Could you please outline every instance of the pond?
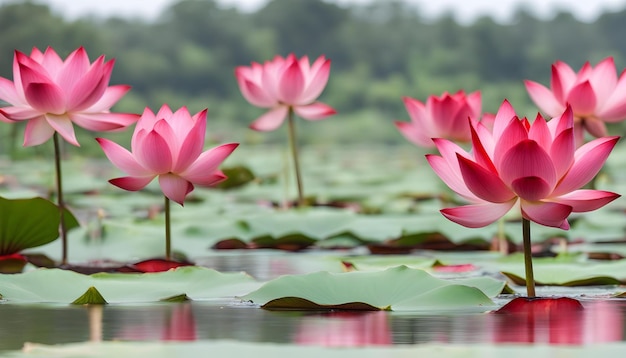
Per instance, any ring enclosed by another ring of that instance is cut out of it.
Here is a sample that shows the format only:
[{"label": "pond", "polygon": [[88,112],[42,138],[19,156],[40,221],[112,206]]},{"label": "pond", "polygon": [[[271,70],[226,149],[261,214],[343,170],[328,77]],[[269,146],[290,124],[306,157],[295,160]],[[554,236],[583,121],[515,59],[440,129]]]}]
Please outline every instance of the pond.
[{"label": "pond", "polygon": [[43,305],[16,305],[0,304],[0,350],[20,350],[25,342],[56,344],[93,341],[177,341],[230,340],[246,342],[330,346],[334,347],[345,346],[397,345],[433,343],[444,344],[489,344],[512,343],[585,344],[626,341],[624,326],[626,319],[626,300],[600,301],[583,301],[585,310],[579,313],[566,312],[545,318],[529,319],[512,318],[506,315],[458,311],[451,313],[424,312],[416,313],[335,311],[331,312],[269,311],[231,301],[217,302],[194,302],[95,306]]},{"label": "pond", "polygon": [[[300,311],[294,310],[270,311],[234,298],[226,299],[198,300],[174,303],[88,305],[84,306],[57,304],[0,304],[0,351],[20,350],[26,342],[45,344],[59,344],[102,341],[156,342],[161,341],[227,341],[305,346],[346,347],[437,344],[441,345],[526,343],[560,345],[584,345],[625,341],[626,300],[619,299],[605,300],[596,297],[614,291],[615,287],[560,288],[539,287],[540,295],[568,295],[580,298],[584,306],[584,311],[551,312],[549,316],[521,316],[501,315],[469,309],[448,311],[370,312],[340,311]],[[224,272],[244,270],[267,280],[282,275],[316,270],[313,264],[297,265],[305,261],[316,262],[320,265],[328,265],[329,257],[311,253],[282,253],[257,251],[252,253],[231,253],[208,256],[198,261]],[[499,305],[509,302],[513,295],[500,295],[493,300]],[[302,272],[293,272],[297,266]]]}]

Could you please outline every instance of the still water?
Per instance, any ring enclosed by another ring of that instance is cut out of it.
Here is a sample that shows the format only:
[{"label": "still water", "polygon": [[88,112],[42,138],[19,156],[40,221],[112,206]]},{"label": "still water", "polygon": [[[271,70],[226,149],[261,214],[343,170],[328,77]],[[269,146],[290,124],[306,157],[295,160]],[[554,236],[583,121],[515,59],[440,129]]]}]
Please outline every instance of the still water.
[{"label": "still water", "polygon": [[248,342],[294,343],[303,345],[348,346],[434,343],[512,343],[584,344],[625,340],[624,323],[626,316],[626,301],[583,301],[586,310],[542,317],[516,317],[488,313],[412,314],[388,312],[318,312],[268,311],[233,302],[227,303],[206,302],[162,303],[146,305],[69,306],[63,305],[18,305],[0,304],[0,350],[19,349],[27,342],[51,344],[105,340],[142,341],[184,341],[225,339]]},{"label": "still water", "polygon": [[[126,305],[81,306],[42,304],[0,304],[0,351],[20,349],[25,342],[53,344],[94,341],[171,341],[230,340],[246,342],[263,342],[346,347],[350,346],[397,345],[432,343],[452,344],[479,343],[493,344],[511,343],[583,344],[625,341],[626,299],[595,299],[583,300],[584,310],[564,310],[545,315],[503,315],[462,311],[448,312],[333,312],[269,311],[232,299],[221,301],[191,301],[179,303],[159,303]],[[284,274],[303,273],[334,268],[338,260],[326,261],[312,255],[258,254],[223,254],[205,258],[197,263],[223,272],[244,271],[261,280],[268,280]],[[496,300],[502,305],[512,297],[501,297]]]}]

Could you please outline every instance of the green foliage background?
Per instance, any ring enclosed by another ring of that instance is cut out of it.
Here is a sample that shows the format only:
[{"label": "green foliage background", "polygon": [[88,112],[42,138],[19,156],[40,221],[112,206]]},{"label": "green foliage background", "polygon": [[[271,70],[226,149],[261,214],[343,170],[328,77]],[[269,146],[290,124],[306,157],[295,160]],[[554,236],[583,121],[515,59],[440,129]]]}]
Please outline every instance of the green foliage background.
[{"label": "green foliage background", "polygon": [[[396,0],[377,0],[368,5],[338,5],[320,0],[272,0],[256,12],[248,13],[220,6],[214,0],[181,0],[165,10],[152,22],[129,18],[83,18],[71,21],[44,5],[28,0],[0,6],[0,76],[12,79],[12,61],[14,48],[28,53],[34,45],[42,49],[52,45],[63,57],[79,46],[85,46],[92,60],[101,54],[116,59],[111,84],[131,84],[133,90],[113,109],[139,113],[147,106],[156,109],[166,102],[173,107],[185,105],[195,112],[208,107],[210,137],[214,142],[234,141],[250,143],[284,142],[285,132],[255,133],[246,126],[264,111],[248,104],[239,93],[234,75],[235,66],[268,60],[277,54],[285,55],[291,52],[313,58],[323,54],[332,59],[331,79],[321,99],[337,109],[339,114],[319,124],[301,123],[301,142],[312,144],[335,144],[372,143],[409,145],[391,124],[394,119],[409,120],[400,97],[409,96],[423,100],[429,95],[458,90],[482,90],[484,110],[494,112],[504,98],[508,98],[520,114],[534,117],[537,111],[525,91],[522,80],[528,78],[548,85],[551,63],[561,59],[577,69],[587,60],[594,64],[608,56],[614,56],[619,71],[626,66],[626,44],[622,34],[626,32],[626,11],[604,14],[592,23],[579,21],[568,12],[560,12],[549,20],[537,19],[530,9],[519,7],[511,23],[501,24],[486,16],[468,25],[458,24],[450,14],[434,19],[422,17],[419,9]],[[0,152],[26,156],[51,152],[50,147],[21,148],[21,127],[2,124],[0,130]],[[91,134],[80,133],[81,154],[102,155]],[[131,130],[119,134],[105,135],[124,144],[129,142]]]}]

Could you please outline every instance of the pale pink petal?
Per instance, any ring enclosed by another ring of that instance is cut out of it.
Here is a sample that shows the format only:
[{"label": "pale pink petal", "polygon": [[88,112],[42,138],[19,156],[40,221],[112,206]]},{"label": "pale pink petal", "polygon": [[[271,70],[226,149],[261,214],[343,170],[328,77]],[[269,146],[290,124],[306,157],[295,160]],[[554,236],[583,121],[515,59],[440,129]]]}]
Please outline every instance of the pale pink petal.
[{"label": "pale pink petal", "polygon": [[47,69],[51,76],[56,76],[62,68],[64,63],[60,56],[56,52],[51,46],[46,48],[45,53],[42,54],[38,49],[34,48],[31,54],[31,58],[37,60],[41,65]]},{"label": "pale pink petal", "polygon": [[478,164],[457,154],[461,172],[465,183],[469,190],[479,198],[483,200],[495,203],[502,203],[511,200],[515,195],[504,183],[497,174],[484,168]]},{"label": "pale pink petal", "polygon": [[[80,47],[69,55],[64,62],[63,68],[59,72],[56,80],[62,89],[69,93],[78,81],[83,77],[90,67],[90,62],[87,54],[84,48]],[[104,58],[101,56],[98,60],[102,62]]]},{"label": "pale pink petal", "polygon": [[607,57],[595,66],[589,79],[597,98],[600,107],[610,96],[614,90],[618,80],[616,72],[616,68],[612,57]]},{"label": "pale pink petal", "polygon": [[175,173],[179,173],[184,171],[198,158],[201,153],[205,142],[206,126],[206,109],[202,115],[194,124],[189,131],[188,135],[184,139],[181,145],[172,171]]},{"label": "pale pink petal", "polygon": [[173,156],[167,141],[154,130],[147,133],[141,142],[134,149],[134,154],[138,162],[153,173],[158,174],[163,174],[171,171],[173,162]]},{"label": "pale pink petal", "polygon": [[621,74],[616,86],[610,95],[602,105],[598,109],[596,115],[601,119],[608,122],[617,122],[626,118],[626,70]]},{"label": "pale pink petal", "polygon": [[140,177],[125,177],[117,178],[109,180],[110,183],[116,186],[125,190],[132,191],[137,191],[142,189],[146,186],[153,180],[155,176],[151,175],[152,176]]},{"label": "pale pink petal", "polygon": [[549,89],[542,85],[536,82],[528,80],[524,81],[528,93],[532,100],[537,106],[543,112],[549,116],[554,117],[561,114],[564,109],[564,103],[560,103],[555,96]]},{"label": "pale pink petal", "polygon": [[241,76],[241,71],[236,71],[239,87],[242,94],[247,101],[253,105],[259,107],[266,108],[274,106],[277,102],[277,100],[267,92],[264,88],[260,87],[258,83],[252,81],[242,75]]},{"label": "pale pink petal", "polygon": [[550,199],[558,203],[571,206],[573,212],[583,212],[592,211],[600,208],[620,197],[620,195],[612,192],[597,190],[590,190],[585,189],[581,190],[577,190],[559,197]]},{"label": "pale pink petal", "polygon": [[65,139],[69,143],[76,146],[80,146],[75,136],[75,132],[71,121],[66,115],[58,116],[50,114],[43,115],[44,116],[49,125]]},{"label": "pale pink petal", "polygon": [[65,95],[59,88],[59,87],[52,83],[31,83],[25,87],[25,93],[26,99],[31,106],[35,109],[42,112],[54,114],[63,114],[65,111]]},{"label": "pale pink petal", "polygon": [[525,200],[533,201],[537,201],[545,198],[549,195],[552,190],[552,186],[543,179],[539,177],[535,176],[527,176],[512,181],[511,186],[515,193],[521,198]]},{"label": "pale pink petal", "polygon": [[312,102],[320,96],[324,89],[328,81],[330,70],[331,61],[322,57],[318,58],[312,66],[310,75],[311,77],[307,78],[306,86],[299,100],[300,104],[307,104]]},{"label": "pale pink petal", "polygon": [[569,169],[573,163],[576,146],[574,135],[574,128],[569,128],[568,130],[564,131],[554,139],[549,153],[555,168],[557,178],[562,178]]},{"label": "pale pink petal", "polygon": [[619,139],[619,137],[602,137],[594,140],[583,145],[575,152],[573,165],[557,186],[553,192],[552,196],[561,196],[580,188],[587,184],[599,172],[611,151]]},{"label": "pale pink petal", "polygon": [[482,102],[481,93],[480,91],[476,91],[466,96],[466,101],[470,108],[472,113],[472,118],[476,120],[478,120],[480,115],[482,112]]},{"label": "pale pink petal", "polygon": [[447,161],[442,157],[431,154],[427,154],[426,159],[433,170],[448,187],[455,192],[466,199],[472,201],[479,200],[467,187],[464,181],[457,164],[452,168]]},{"label": "pale pink petal", "polygon": [[511,120],[517,117],[517,116],[513,108],[510,104],[508,100],[504,100],[497,112],[494,119],[493,128],[493,138],[501,138],[502,134],[506,127],[510,124]]},{"label": "pale pink petal", "polygon": [[569,93],[567,97],[567,102],[571,105],[574,112],[578,116],[582,116],[591,115],[594,113],[597,101],[593,88],[588,80],[573,87]]},{"label": "pale pink petal", "polygon": [[417,145],[422,147],[429,148],[435,147],[435,145],[430,137],[426,136],[424,131],[419,130],[415,124],[415,122],[407,122],[395,121],[394,124],[403,136],[409,141]]},{"label": "pale pink petal", "polygon": [[147,177],[151,175],[153,178],[156,174],[143,167],[127,149],[110,140],[102,138],[96,138],[102,149],[109,160],[112,164],[127,174],[134,177]]},{"label": "pale pink petal", "polygon": [[546,121],[541,115],[537,115],[536,119],[534,120],[528,133],[528,138],[537,142],[546,152],[550,152],[553,140],[552,135]]},{"label": "pale pink petal", "polygon": [[319,102],[315,102],[309,105],[301,106],[294,106],[293,109],[296,114],[301,117],[308,120],[318,120],[327,118],[329,116],[336,114],[336,111],[331,107],[323,103]]},{"label": "pale pink petal", "polygon": [[569,229],[569,223],[567,222],[567,218],[572,211],[572,206],[551,202],[533,202],[521,200],[521,205],[522,215],[527,219],[542,225],[551,227],[555,227],[567,230]]},{"label": "pale pink petal", "polygon": [[[174,138],[171,138],[172,142],[176,141],[176,147],[172,146],[172,148],[180,148],[184,139],[189,133],[190,130],[197,124],[197,120],[202,116],[202,121],[206,122],[207,109],[206,109],[192,117],[185,105],[177,110],[169,117],[165,117],[165,119],[173,131]],[[170,140],[165,136],[166,140]]]},{"label": "pale pink petal", "polygon": [[14,106],[19,106],[27,104],[24,99],[18,95],[14,83],[6,78],[0,77],[0,100],[4,101]]},{"label": "pale pink petal", "polygon": [[510,149],[528,138],[528,132],[523,122],[515,117],[514,117],[500,134],[500,136],[494,136],[497,141],[494,150],[493,149],[494,155],[493,162],[500,172],[501,171],[503,158]]},{"label": "pale pink petal", "polygon": [[496,174],[497,170],[488,151],[483,145],[477,132],[474,126],[470,126],[471,139],[472,143],[472,148],[474,159],[474,161],[484,168]]},{"label": "pale pink petal", "polygon": [[0,113],[9,119],[15,121],[20,121],[27,120],[43,115],[40,111],[35,110],[30,107],[5,107],[0,109]]},{"label": "pale pink petal", "polygon": [[[164,104],[155,115],[155,119],[153,123],[155,123],[161,119],[170,118],[174,113],[171,109],[167,104]],[[152,128],[153,124],[151,124],[150,128]]]},{"label": "pale pink petal", "polygon": [[251,129],[258,131],[271,131],[277,129],[283,122],[288,113],[289,108],[285,106],[282,106],[271,109],[253,122],[250,126]]},{"label": "pale pink petal", "polygon": [[159,183],[162,190],[165,196],[181,205],[184,205],[184,201],[186,197],[194,188],[193,184],[182,178],[176,175],[172,174],[164,174],[159,176]]},{"label": "pale pink petal", "polygon": [[574,85],[576,81],[578,76],[569,65],[561,61],[558,61],[553,64],[552,68],[552,72],[551,87],[553,89],[556,100],[565,105],[566,101],[565,100],[568,93]]},{"label": "pale pink petal", "polygon": [[443,137],[437,133],[436,127],[432,120],[432,118],[427,112],[425,105],[421,101],[408,97],[402,97],[406,110],[410,117],[412,123],[415,129],[419,132],[426,138]]},{"label": "pale pink petal", "polygon": [[550,155],[533,140],[525,140],[520,142],[507,151],[503,156],[500,168],[500,176],[505,183],[511,184],[518,179],[526,177],[538,177],[545,181],[550,188],[553,188],[557,182],[556,171]]},{"label": "pale pink petal", "polygon": [[282,74],[278,83],[278,97],[281,102],[290,105],[300,104],[298,100],[302,94],[305,84],[305,79],[304,77],[298,61],[293,60]]},{"label": "pale pink petal", "polygon": [[139,116],[135,114],[121,113],[70,113],[69,117],[74,123],[83,128],[91,131],[102,132],[115,131],[123,129],[134,123],[138,120]]},{"label": "pale pink petal", "polygon": [[203,187],[212,187],[222,182],[227,179],[227,177],[223,172],[219,171],[216,171],[208,175],[205,175],[192,183],[196,185]]},{"label": "pale pink petal", "polygon": [[89,108],[85,109],[85,112],[91,112],[91,113],[107,111],[121,99],[131,88],[130,86],[126,85],[115,85],[107,87],[101,97],[93,104]]},{"label": "pale pink petal", "polygon": [[583,127],[593,136],[597,138],[602,137],[608,136],[608,132],[605,123],[600,120],[592,117],[590,118],[585,118],[582,122]]},{"label": "pale pink petal", "polygon": [[513,207],[517,200],[517,198],[506,202],[497,204],[493,203],[478,204],[442,209],[441,212],[446,218],[458,224],[471,228],[477,228],[486,226],[494,222],[503,216]]},{"label": "pale pink petal", "polygon": [[76,82],[72,88],[66,90],[69,94],[67,108],[72,111],[81,111],[91,106],[97,102],[104,93],[108,85],[108,79],[105,75],[106,72],[110,72],[110,69],[105,69],[112,66],[112,60],[106,64],[103,63],[104,58],[100,57],[82,77]]},{"label": "pale pink petal", "polygon": [[180,176],[193,183],[199,183],[201,186],[210,176],[210,175],[218,171],[218,168],[227,157],[236,149],[239,144],[237,143],[231,143],[225,144],[213,148],[202,153],[195,162],[190,165],[186,170],[179,174]]},{"label": "pale pink petal", "polygon": [[23,146],[26,147],[33,146],[41,144],[45,142],[52,137],[55,132],[54,128],[49,125],[47,121],[42,114],[41,116],[31,119],[27,122],[24,135],[24,139]]}]

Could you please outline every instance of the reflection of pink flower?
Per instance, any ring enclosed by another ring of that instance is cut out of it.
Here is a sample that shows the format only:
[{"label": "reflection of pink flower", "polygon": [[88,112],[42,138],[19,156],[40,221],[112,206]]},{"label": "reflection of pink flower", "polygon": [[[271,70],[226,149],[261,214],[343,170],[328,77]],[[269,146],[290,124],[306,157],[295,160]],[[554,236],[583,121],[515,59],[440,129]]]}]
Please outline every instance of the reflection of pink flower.
[{"label": "reflection of pink flower", "polygon": [[187,302],[181,303],[172,303],[172,308],[165,313],[163,317],[151,315],[143,322],[132,324],[124,324],[120,330],[115,335],[115,340],[150,341],[154,341],[158,340],[167,341],[195,341],[197,338],[196,325],[193,311],[191,303]]},{"label": "reflection of pink flower", "polygon": [[546,114],[552,117],[557,117],[563,112],[568,104],[572,107],[575,119],[575,131],[578,142],[582,144],[583,128],[596,137],[602,137],[607,135],[606,127],[604,122],[617,122],[626,119],[626,73],[622,73],[618,79],[613,58],[608,57],[593,67],[587,61],[577,73],[566,63],[557,60],[552,66],[552,75],[550,89],[534,81],[526,80],[525,82],[528,93],[537,106]]},{"label": "reflection of pink flower", "polygon": [[584,308],[578,301],[568,298],[516,298],[489,317],[493,320],[492,328],[494,341],[500,343],[521,343],[572,344],[585,344],[622,341],[623,325],[621,313],[618,304],[602,301],[589,302]]},{"label": "reflection of pink flower", "polygon": [[481,94],[477,91],[467,95],[462,90],[454,94],[445,93],[440,96],[430,96],[425,103],[409,97],[404,97],[404,104],[412,122],[404,122],[396,121],[395,125],[407,140],[419,146],[429,148],[436,147],[431,138],[443,138],[458,142],[468,142],[471,138],[469,126],[469,119],[477,121],[481,115]]},{"label": "reflection of pink flower", "polygon": [[141,190],[157,176],[164,195],[182,205],[187,195],[194,189],[194,185],[209,187],[215,185],[227,177],[217,168],[239,144],[234,143],[222,145],[203,152],[206,130],[206,110],[191,117],[185,106],[173,113],[167,105],[163,105],[156,115],[147,108],[137,123],[132,139],[131,146],[132,152],[109,140],[100,138],[97,139],[109,160],[116,166],[130,176],[112,179],[111,183],[123,189],[132,191]]},{"label": "reflection of pink flower", "polygon": [[560,117],[547,122],[539,115],[531,125],[526,118],[520,120],[506,100],[500,108],[494,119],[493,130],[489,130],[479,122],[471,124],[472,150],[468,152],[452,142],[444,139],[434,139],[435,143],[441,155],[427,155],[428,162],[440,178],[454,191],[469,201],[471,205],[442,209],[442,214],[450,220],[468,227],[483,227],[497,220],[514,207],[518,207],[524,218],[542,225],[569,229],[567,218],[571,212],[583,212],[595,210],[618,198],[619,194],[598,190],[579,189],[590,181],[599,171],[619,138],[615,137],[600,138],[575,149],[572,112],[569,108]]},{"label": "reflection of pink flower", "polygon": [[389,345],[393,343],[388,321],[388,314],[383,311],[377,311],[375,312],[340,312],[315,316],[303,317],[300,325],[294,339],[296,343],[303,345],[315,345],[331,347],[346,347],[380,345]]},{"label": "reflection of pink flower", "polygon": [[47,141],[56,131],[69,143],[78,146],[74,131],[73,124],[94,131],[110,131],[124,128],[138,120],[138,115],[122,113],[110,113],[109,109],[131,88],[125,85],[108,86],[114,63],[113,59],[105,62],[102,55],[91,64],[86,52],[82,47],[72,52],[64,62],[50,46],[44,53],[33,47],[30,57],[19,51],[15,52],[13,67],[13,82],[0,76],[0,99],[12,105],[0,109],[0,120],[9,121],[28,121],[25,132],[24,145],[29,146],[39,145]]},{"label": "reflection of pink flower", "polygon": [[320,57],[311,65],[307,56],[297,59],[293,53],[286,57],[276,56],[273,61],[268,61],[263,64],[253,62],[250,67],[240,66],[236,68],[235,73],[242,94],[246,100],[255,106],[271,109],[256,120],[250,127],[258,131],[272,131],[279,127],[287,116],[289,110],[293,110],[300,117],[310,120],[317,120],[325,118],[336,113],[334,109],[323,103],[314,101],[319,97],[327,83],[330,70],[330,61],[323,56]]}]

